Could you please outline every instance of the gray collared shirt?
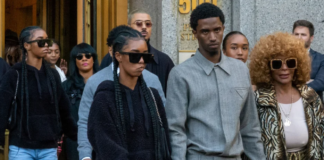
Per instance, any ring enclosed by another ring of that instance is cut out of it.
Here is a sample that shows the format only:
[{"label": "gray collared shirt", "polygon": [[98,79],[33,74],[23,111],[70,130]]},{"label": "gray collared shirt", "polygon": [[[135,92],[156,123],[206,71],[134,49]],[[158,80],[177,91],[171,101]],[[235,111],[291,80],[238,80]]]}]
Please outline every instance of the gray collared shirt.
[{"label": "gray collared shirt", "polygon": [[240,159],[240,156],[243,151],[251,160],[261,160],[265,159],[258,116],[253,92],[250,81],[249,71],[245,64],[238,60],[221,55],[221,62],[214,64],[208,60],[197,50],[196,55],[174,68],[170,73],[168,82],[166,107],[165,107],[168,120],[171,140],[172,152],[172,160],[219,159]]}]

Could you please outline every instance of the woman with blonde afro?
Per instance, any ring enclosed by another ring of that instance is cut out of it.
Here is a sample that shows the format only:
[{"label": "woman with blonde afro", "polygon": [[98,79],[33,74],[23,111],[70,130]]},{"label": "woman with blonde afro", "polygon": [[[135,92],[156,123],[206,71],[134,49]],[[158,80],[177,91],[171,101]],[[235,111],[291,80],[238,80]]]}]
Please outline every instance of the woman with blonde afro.
[{"label": "woman with blonde afro", "polygon": [[310,59],[304,46],[304,42],[299,40],[287,33],[279,33],[281,32],[263,37],[260,40],[255,46],[251,53],[250,71],[252,83],[257,86],[256,95],[256,101],[262,132],[262,139],[267,159],[272,160],[280,160],[284,159],[291,160],[318,159],[323,159],[323,112],[322,103],[319,97],[314,90],[306,85],[310,77]]}]

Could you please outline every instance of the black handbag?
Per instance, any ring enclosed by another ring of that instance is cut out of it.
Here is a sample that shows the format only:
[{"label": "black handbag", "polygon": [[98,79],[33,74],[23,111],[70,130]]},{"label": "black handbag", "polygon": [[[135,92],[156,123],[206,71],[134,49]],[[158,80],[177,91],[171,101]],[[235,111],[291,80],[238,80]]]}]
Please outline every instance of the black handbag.
[{"label": "black handbag", "polygon": [[162,158],[165,160],[167,160],[171,159],[170,151],[168,145],[168,141],[166,135],[165,130],[163,126],[163,123],[160,116],[157,105],[154,95],[150,88],[147,89],[149,89],[155,104],[156,109],[160,124],[161,129],[160,130],[161,134],[160,132],[161,138],[161,144],[160,149],[161,149],[160,151],[162,155]]},{"label": "black handbag", "polygon": [[17,79],[16,87],[15,91],[14,100],[12,102],[10,109],[10,115],[8,120],[7,129],[11,130],[12,129],[15,127],[16,127],[17,123],[16,124],[17,114],[17,106],[16,99],[18,87],[19,81],[19,72],[16,70],[18,76]]}]

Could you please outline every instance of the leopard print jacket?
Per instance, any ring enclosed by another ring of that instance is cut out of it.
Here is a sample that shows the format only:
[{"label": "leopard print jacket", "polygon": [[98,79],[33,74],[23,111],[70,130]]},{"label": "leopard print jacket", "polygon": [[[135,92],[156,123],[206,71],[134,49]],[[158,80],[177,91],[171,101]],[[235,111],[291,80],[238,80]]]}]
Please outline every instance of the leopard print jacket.
[{"label": "leopard print jacket", "polygon": [[[287,156],[284,131],[279,106],[278,108],[274,86],[267,88],[260,88],[255,92],[256,98],[257,107],[262,133],[262,139],[264,146],[265,154],[268,160],[286,160]],[[322,103],[319,97],[315,91],[305,85],[298,88],[302,98],[304,108],[306,115],[306,121],[308,129],[309,134],[309,138],[308,143],[306,149],[306,154],[305,156],[307,160],[321,160],[324,158],[323,152],[324,116],[323,110]]]}]

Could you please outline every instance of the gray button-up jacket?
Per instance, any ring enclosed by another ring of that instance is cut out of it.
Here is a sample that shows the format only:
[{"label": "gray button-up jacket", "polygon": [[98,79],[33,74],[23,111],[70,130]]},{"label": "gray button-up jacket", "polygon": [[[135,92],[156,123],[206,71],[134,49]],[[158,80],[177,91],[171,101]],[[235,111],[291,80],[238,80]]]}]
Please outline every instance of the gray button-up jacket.
[{"label": "gray button-up jacket", "polygon": [[245,64],[238,60],[221,55],[221,62],[214,64],[208,60],[197,50],[196,55],[171,70],[168,81],[166,108],[165,106],[169,125],[173,160],[201,160],[236,159],[240,159],[240,156],[243,151],[250,159],[257,160],[261,160],[265,159],[258,116],[253,92],[251,87],[249,71]]}]

